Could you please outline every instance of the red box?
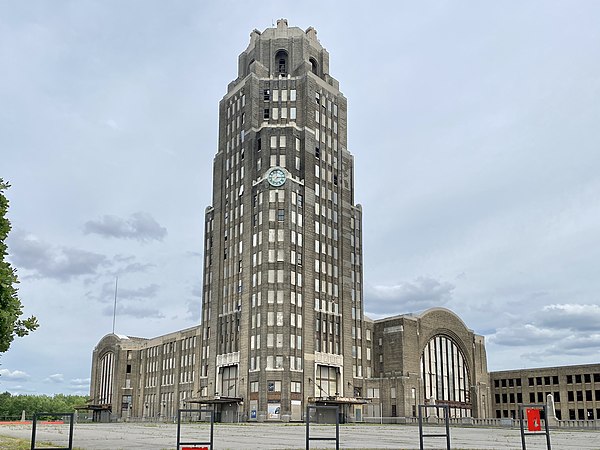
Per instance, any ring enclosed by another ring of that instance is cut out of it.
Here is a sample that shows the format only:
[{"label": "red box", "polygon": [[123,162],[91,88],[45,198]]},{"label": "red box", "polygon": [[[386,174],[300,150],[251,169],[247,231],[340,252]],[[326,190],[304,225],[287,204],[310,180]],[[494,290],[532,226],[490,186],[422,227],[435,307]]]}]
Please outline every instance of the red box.
[{"label": "red box", "polygon": [[541,431],[541,423],[540,410],[536,409],[528,408],[526,411],[527,419],[528,431]]}]

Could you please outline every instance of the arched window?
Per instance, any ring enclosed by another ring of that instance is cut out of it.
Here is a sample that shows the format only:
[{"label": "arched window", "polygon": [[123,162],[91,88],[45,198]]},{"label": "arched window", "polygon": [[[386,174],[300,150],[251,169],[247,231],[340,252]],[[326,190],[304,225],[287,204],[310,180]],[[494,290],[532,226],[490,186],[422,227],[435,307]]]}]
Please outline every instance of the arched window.
[{"label": "arched window", "polygon": [[471,416],[470,386],[467,366],[465,357],[455,341],[445,335],[436,335],[425,346],[421,359],[421,369],[424,386],[424,396],[426,401],[433,398],[437,404],[450,404],[450,417],[467,417]]},{"label": "arched window", "polygon": [[276,53],[275,58],[276,70],[276,74],[281,75],[287,75],[288,71],[288,55],[286,51],[282,50],[281,50]]},{"label": "arched window", "polygon": [[108,352],[100,359],[99,382],[98,399],[100,405],[112,404],[113,372],[114,353]]},{"label": "arched window", "polygon": [[318,75],[318,66],[317,62],[314,58],[310,58],[309,61],[311,65],[311,69],[313,74]]}]

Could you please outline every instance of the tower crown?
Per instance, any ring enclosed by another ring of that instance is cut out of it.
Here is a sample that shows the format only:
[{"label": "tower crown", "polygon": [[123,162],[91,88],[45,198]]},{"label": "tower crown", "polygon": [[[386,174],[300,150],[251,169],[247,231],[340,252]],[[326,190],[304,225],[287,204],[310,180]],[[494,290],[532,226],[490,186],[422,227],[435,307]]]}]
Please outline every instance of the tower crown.
[{"label": "tower crown", "polygon": [[289,27],[286,19],[278,19],[276,27],[268,28],[261,32],[255,29],[250,35],[250,42],[245,51],[239,55],[238,80],[252,74],[260,78],[282,78],[301,76],[310,72],[337,88],[337,81],[329,76],[329,53],[322,46],[317,38],[317,32],[313,27],[303,30],[297,27]]}]

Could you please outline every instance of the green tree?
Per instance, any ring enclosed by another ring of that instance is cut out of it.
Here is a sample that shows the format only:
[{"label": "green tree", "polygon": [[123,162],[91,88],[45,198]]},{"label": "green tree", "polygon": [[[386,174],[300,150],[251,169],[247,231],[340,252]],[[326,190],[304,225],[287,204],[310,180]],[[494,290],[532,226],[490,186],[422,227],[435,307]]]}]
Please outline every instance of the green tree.
[{"label": "green tree", "polygon": [[14,419],[19,417],[24,410],[28,418],[35,413],[45,412],[50,413],[55,413],[74,412],[76,407],[86,405],[87,396],[56,394],[54,396],[42,395],[12,395],[8,392],[0,393],[0,421],[3,418],[10,418]]},{"label": "green tree", "polygon": [[9,203],[3,192],[11,186],[0,177],[0,354],[7,351],[15,337],[22,337],[35,330],[38,326],[37,319],[33,316],[26,319],[21,319],[22,311],[22,304],[17,294],[16,284],[18,284],[18,280],[15,269],[4,259],[7,255],[7,246],[5,241],[11,229],[10,221],[5,217],[7,212]]}]

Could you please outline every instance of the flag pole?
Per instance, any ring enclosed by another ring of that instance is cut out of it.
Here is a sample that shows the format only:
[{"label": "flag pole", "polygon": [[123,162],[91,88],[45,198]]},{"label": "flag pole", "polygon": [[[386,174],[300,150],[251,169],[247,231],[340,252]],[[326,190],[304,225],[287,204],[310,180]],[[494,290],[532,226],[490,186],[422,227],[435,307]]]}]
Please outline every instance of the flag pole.
[{"label": "flag pole", "polygon": [[113,315],[112,332],[114,335],[115,329],[116,316],[117,298],[118,280],[118,276],[116,276],[115,285],[114,300]]}]

